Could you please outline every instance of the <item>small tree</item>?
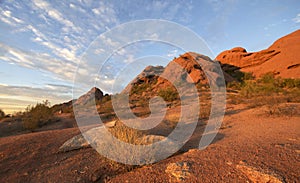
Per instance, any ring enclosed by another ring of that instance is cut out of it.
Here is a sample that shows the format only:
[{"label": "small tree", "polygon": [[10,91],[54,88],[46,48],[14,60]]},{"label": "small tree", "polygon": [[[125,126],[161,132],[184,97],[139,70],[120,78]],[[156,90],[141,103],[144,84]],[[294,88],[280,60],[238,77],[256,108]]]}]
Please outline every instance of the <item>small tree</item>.
[{"label": "small tree", "polygon": [[28,106],[25,111],[22,120],[24,129],[33,130],[37,128],[42,126],[50,121],[52,117],[53,113],[50,107],[50,104],[48,100],[44,101],[42,102],[44,103],[38,103],[34,106]]},{"label": "small tree", "polygon": [[0,120],[4,118],[5,116],[5,114],[3,110],[1,108],[0,111]]}]

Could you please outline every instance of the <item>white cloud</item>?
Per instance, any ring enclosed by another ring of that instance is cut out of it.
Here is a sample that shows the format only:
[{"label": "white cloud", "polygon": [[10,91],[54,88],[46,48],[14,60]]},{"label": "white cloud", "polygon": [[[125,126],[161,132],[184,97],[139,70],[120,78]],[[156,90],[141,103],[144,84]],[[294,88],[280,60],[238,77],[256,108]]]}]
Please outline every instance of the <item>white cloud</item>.
[{"label": "white cloud", "polygon": [[171,50],[167,55],[167,57],[174,57],[178,56],[178,50],[174,49],[176,50]]},{"label": "white cloud", "polygon": [[81,30],[80,28],[75,26],[70,20],[64,18],[62,14],[57,10],[54,8],[48,3],[42,0],[34,0],[33,2],[35,6],[45,11],[48,15],[50,17],[61,23],[61,24],[66,26],[66,28],[70,28],[77,32],[80,32]]},{"label": "white cloud", "polygon": [[[0,7],[0,20],[6,24],[11,26],[15,26],[13,30],[14,35],[13,42],[4,39],[0,44],[0,61],[5,61],[11,64],[15,64],[22,67],[38,70],[48,74],[54,79],[63,82],[72,82],[74,78],[75,73],[79,59],[83,52],[88,46],[97,36],[118,23],[117,15],[112,4],[106,1],[90,1],[90,3],[85,1],[80,4],[77,2],[72,2],[59,1],[54,4],[52,1],[40,0],[34,0],[30,3],[22,2],[4,2],[7,4]],[[97,69],[84,64],[77,74],[82,78],[83,84],[91,81],[90,70]],[[107,42],[108,47],[118,48],[119,44],[117,40],[108,39]],[[100,47],[96,52],[99,54],[105,51]],[[45,99],[37,91],[36,96]],[[47,89],[52,89],[52,86],[43,86]],[[21,39],[26,41],[22,42],[15,41]],[[125,54],[121,49],[119,54]],[[25,48],[24,44],[27,40],[28,42]],[[105,83],[110,83],[113,81],[108,81]],[[90,88],[82,88],[85,90]]]},{"label": "white cloud", "polygon": [[3,10],[3,15],[7,17],[11,17],[11,12],[7,10],[5,10],[4,12]]},{"label": "white cloud", "polygon": [[8,10],[4,10],[1,8],[0,7],[0,12],[3,12],[0,15],[0,20],[5,23],[11,26],[16,26],[20,24],[24,23],[22,20],[16,17],[12,16],[12,12]]},{"label": "white cloud", "polygon": [[4,109],[6,113],[11,113],[23,110],[29,105],[34,105],[38,102],[42,102],[44,100],[48,100],[53,104],[64,102],[68,101],[72,99],[72,87],[65,85],[57,85],[49,84],[44,87],[39,88],[35,87],[23,86],[14,86],[0,85],[0,92],[1,90],[0,99],[0,108]]},{"label": "white cloud", "polygon": [[95,49],[94,54],[97,54],[95,55],[100,54],[104,52],[105,52],[105,50],[101,48],[97,48],[99,49]]},{"label": "white cloud", "polygon": [[70,3],[69,6],[71,8],[74,10],[78,11],[82,13],[86,13],[86,11],[82,8],[81,7],[76,5],[72,3]]},{"label": "white cloud", "polygon": [[135,59],[134,55],[130,54],[128,55],[127,56],[127,57],[124,61],[124,63],[131,63],[135,61]]},{"label": "white cloud", "polygon": [[66,81],[72,81],[77,64],[72,62],[63,61],[61,60],[55,59],[48,54],[46,53],[40,53],[28,52],[24,51],[14,48],[8,46],[4,44],[0,43],[0,60],[6,61],[8,62],[17,64],[21,66],[34,69],[38,69],[44,71],[49,72]]},{"label": "white cloud", "polygon": [[33,40],[36,42],[42,42],[43,40],[39,37],[37,37]]},{"label": "white cloud", "polygon": [[156,40],[159,39],[159,35],[157,33],[153,33],[155,34],[150,35],[150,39]]},{"label": "white cloud", "polygon": [[298,14],[297,15],[294,19],[293,17],[293,20],[295,23],[300,23],[300,13]]},{"label": "white cloud", "polygon": [[49,48],[54,54],[61,58],[71,61],[76,62],[77,60],[75,51],[74,46],[73,47],[74,50],[70,50],[66,48],[63,48],[53,43],[41,32],[38,29],[31,25],[29,25],[27,26],[28,30],[32,31],[36,36],[37,37],[33,40],[36,42],[40,43],[40,44],[45,46]]},{"label": "white cloud", "polygon": [[100,15],[101,13],[99,9],[94,8],[93,10],[92,8],[93,13],[97,15]]}]

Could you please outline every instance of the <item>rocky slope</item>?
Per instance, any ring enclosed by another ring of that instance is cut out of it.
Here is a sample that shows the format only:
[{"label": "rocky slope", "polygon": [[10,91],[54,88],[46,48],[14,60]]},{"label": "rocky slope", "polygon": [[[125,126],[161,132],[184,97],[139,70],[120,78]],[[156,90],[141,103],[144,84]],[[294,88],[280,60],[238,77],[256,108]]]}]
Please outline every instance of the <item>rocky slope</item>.
[{"label": "rocky slope", "polygon": [[235,66],[244,72],[250,72],[254,75],[258,77],[266,73],[271,72],[278,76],[285,78],[300,78],[300,46],[299,48],[300,40],[300,30],[298,30],[281,38],[276,41],[268,48],[264,50],[256,52],[247,52],[246,49],[239,47],[234,48],[230,50],[227,50],[219,54],[215,59],[219,61],[223,64],[227,64]]},{"label": "rocky slope", "polygon": [[74,101],[74,105],[85,105],[91,101],[91,100],[100,101],[103,97],[104,96],[102,91],[99,89],[95,87],[94,86],[91,90],[77,99],[75,103]]},{"label": "rocky slope", "polygon": [[[223,72],[225,81],[228,82],[234,81],[235,79],[225,72],[217,67],[218,63],[212,60],[208,57],[197,53],[188,52],[171,61],[165,68],[161,66],[148,66],[133,80],[129,84],[123,91],[122,93],[130,92],[130,88],[138,87],[144,84],[149,84],[151,87],[151,91],[156,91],[162,88],[166,88],[171,87],[174,83],[183,82],[206,85],[208,84],[207,77],[215,81],[220,81]],[[187,73],[189,76],[188,78]]]}]

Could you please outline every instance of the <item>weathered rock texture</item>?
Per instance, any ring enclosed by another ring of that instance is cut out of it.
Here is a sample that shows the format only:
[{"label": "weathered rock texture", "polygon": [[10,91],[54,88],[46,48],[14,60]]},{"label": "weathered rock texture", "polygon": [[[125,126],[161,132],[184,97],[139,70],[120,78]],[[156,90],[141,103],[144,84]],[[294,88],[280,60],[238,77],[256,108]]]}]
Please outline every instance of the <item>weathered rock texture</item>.
[{"label": "weathered rock texture", "polygon": [[256,52],[247,52],[246,49],[239,47],[234,48],[230,50],[227,50],[219,54],[215,59],[219,61],[223,64],[227,64],[235,66],[241,69],[241,71],[254,73],[252,74],[258,77],[266,73],[271,72],[275,74],[284,78],[300,78],[300,46],[299,48],[300,40],[300,29],[294,32],[277,40],[268,48],[264,50]]}]

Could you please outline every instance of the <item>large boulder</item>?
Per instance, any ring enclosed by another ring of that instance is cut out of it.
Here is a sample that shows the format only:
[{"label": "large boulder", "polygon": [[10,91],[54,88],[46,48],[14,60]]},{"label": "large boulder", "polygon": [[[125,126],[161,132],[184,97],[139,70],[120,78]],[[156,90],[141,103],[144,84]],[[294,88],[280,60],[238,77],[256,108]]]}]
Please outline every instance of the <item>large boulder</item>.
[{"label": "large boulder", "polygon": [[[101,146],[105,139],[104,130],[108,130],[103,126],[98,127],[94,128],[88,130],[82,134],[77,135],[68,140],[59,148],[59,152],[66,152],[90,147],[90,143],[95,145],[99,148],[101,148]],[[148,144],[152,144],[156,142],[161,141],[166,139],[166,137],[158,135],[146,135],[142,136],[137,139],[137,144],[148,145]],[[115,126],[113,126],[109,123],[107,127],[113,128]],[[84,138],[85,137],[89,138],[89,142]]]},{"label": "large boulder", "polygon": [[[192,52],[188,52],[175,59],[168,64],[158,80],[157,85],[167,87],[164,85],[168,85],[164,78],[168,78],[168,80],[172,83],[184,81],[190,83],[197,84],[199,83],[204,84],[208,84],[208,79],[209,79],[215,82],[219,81],[224,76],[225,81],[229,82],[234,80],[232,77],[222,71],[220,66],[218,62],[212,60],[208,57],[203,55]],[[189,76],[188,78],[187,73]]]}]

